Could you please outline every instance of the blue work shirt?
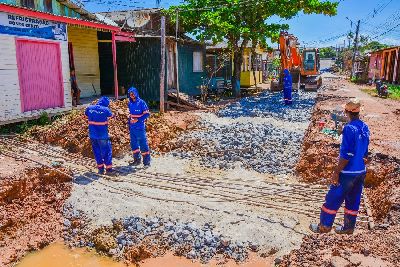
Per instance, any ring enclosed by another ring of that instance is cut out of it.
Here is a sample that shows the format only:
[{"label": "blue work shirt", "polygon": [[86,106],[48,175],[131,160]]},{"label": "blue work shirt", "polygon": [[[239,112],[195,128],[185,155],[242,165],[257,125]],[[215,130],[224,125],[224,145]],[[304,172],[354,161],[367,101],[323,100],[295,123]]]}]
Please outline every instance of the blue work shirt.
[{"label": "blue work shirt", "polygon": [[89,137],[92,139],[109,139],[108,128],[108,118],[113,116],[112,112],[111,111],[108,107],[98,104],[94,105],[91,105],[86,109],[85,114],[88,118],[89,130]]},{"label": "blue work shirt", "polygon": [[340,157],[349,161],[341,173],[352,175],[350,174],[358,175],[366,172],[366,167],[364,162],[364,158],[368,156],[368,149],[370,133],[368,126],[362,121],[358,119],[350,121],[344,128],[342,135],[342,141],[340,149]]},{"label": "blue work shirt", "polygon": [[[131,87],[128,91],[129,104],[128,104],[130,115],[129,121],[129,125],[131,130],[145,130],[145,122],[147,118],[149,118],[150,114],[149,109],[145,101],[140,98],[138,92],[136,88]],[[130,93],[132,93],[135,95],[136,99],[134,102],[130,96]]]}]

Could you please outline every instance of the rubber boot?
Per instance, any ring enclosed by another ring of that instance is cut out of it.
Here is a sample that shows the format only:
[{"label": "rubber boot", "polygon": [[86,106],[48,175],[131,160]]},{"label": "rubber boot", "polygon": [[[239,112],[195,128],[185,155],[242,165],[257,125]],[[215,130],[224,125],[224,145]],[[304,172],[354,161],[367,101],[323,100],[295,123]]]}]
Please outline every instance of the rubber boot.
[{"label": "rubber boot", "polygon": [[149,155],[145,155],[143,158],[143,163],[145,167],[150,167],[151,163],[151,156]]},{"label": "rubber boot", "polygon": [[106,175],[109,176],[116,176],[117,175],[116,171],[115,171],[111,168],[106,170]]},{"label": "rubber boot", "polygon": [[331,231],[332,227],[330,227],[324,226],[320,224],[313,223],[311,224],[310,224],[309,228],[312,232],[317,233],[329,233]]},{"label": "rubber boot", "polygon": [[141,164],[141,157],[134,157],[134,160],[129,163],[129,165],[133,166],[137,166]]}]

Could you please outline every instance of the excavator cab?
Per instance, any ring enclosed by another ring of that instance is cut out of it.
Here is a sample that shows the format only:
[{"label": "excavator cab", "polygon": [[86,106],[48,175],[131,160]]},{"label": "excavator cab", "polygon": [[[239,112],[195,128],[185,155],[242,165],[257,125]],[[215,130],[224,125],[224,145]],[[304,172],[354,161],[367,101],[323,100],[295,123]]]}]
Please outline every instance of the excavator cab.
[{"label": "excavator cab", "polygon": [[322,84],[322,80],[320,76],[319,77],[320,71],[320,62],[319,53],[318,49],[314,48],[312,49],[304,49],[302,52],[302,58],[303,60],[301,68],[301,87],[307,90],[317,90]]},{"label": "excavator cab", "polygon": [[302,65],[303,71],[303,75],[318,75],[319,73],[320,66],[319,65],[319,54],[317,49],[307,49],[303,50],[303,67]]}]

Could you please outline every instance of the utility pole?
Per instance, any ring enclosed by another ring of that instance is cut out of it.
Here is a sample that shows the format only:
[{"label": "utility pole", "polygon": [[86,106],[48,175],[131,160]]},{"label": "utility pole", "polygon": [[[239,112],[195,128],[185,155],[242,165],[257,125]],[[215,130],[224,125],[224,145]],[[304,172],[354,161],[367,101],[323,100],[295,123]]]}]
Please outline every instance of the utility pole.
[{"label": "utility pole", "polygon": [[360,24],[360,20],[358,20],[357,24],[355,40],[354,44],[354,48],[352,60],[352,70],[350,78],[356,77],[355,76],[355,64],[356,54],[358,51],[358,42],[359,36]]},{"label": "utility pole", "polygon": [[179,66],[178,47],[178,40],[179,22],[179,9],[177,9],[176,12],[176,27],[175,46],[175,60],[176,76],[176,80],[177,98],[177,102],[179,105],[180,101],[180,97],[179,92],[180,94],[179,76]]},{"label": "utility pole", "polygon": [[162,16],[161,19],[161,56],[160,85],[160,113],[164,113],[165,111],[165,47],[166,43],[165,32],[165,16]]}]

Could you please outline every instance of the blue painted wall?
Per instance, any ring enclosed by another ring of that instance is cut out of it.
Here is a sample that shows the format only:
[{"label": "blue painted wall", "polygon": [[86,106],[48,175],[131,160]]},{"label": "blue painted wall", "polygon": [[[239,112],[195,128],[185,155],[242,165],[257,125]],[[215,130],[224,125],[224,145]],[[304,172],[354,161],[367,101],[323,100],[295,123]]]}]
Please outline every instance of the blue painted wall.
[{"label": "blue painted wall", "polygon": [[[200,95],[201,93],[199,88],[196,88],[201,85],[203,78],[206,78],[206,73],[205,69],[206,61],[206,49],[204,45],[195,43],[178,43],[179,75],[179,83],[180,91],[185,93],[189,95]],[[203,72],[193,72],[193,52],[197,52],[199,51],[203,52]]]}]

